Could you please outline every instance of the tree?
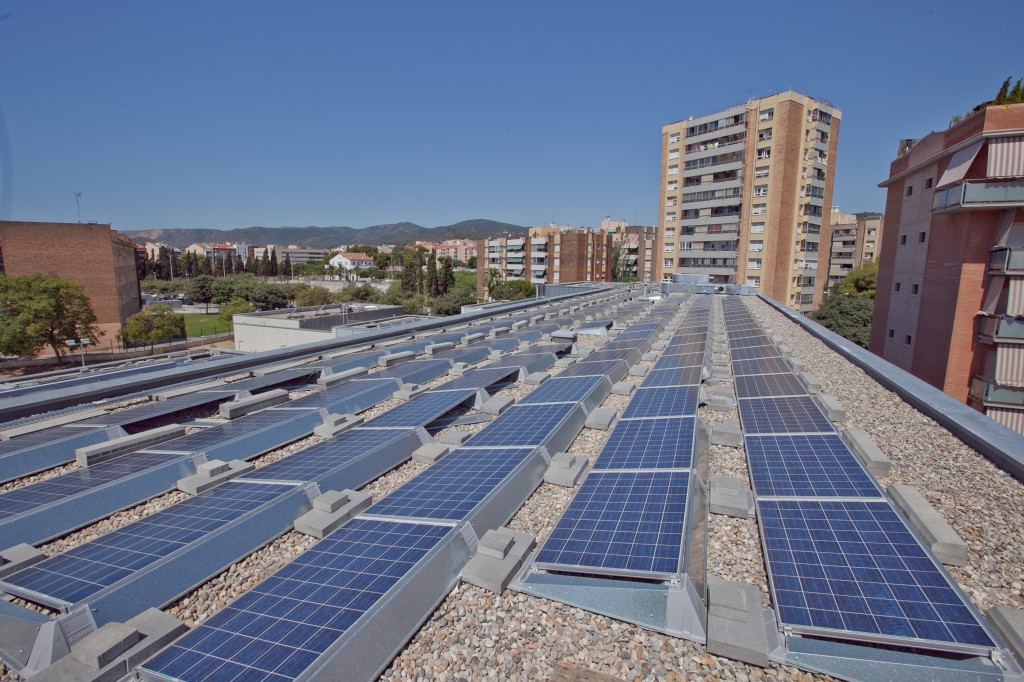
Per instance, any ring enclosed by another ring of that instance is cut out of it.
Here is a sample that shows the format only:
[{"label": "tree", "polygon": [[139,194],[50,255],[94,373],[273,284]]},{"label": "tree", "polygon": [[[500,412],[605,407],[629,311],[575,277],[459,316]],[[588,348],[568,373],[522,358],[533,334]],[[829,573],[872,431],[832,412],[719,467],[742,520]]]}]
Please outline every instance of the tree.
[{"label": "tree", "polygon": [[248,300],[260,311],[284,308],[288,301],[288,297],[279,287],[263,282],[258,282],[252,291]]},{"label": "tree", "polygon": [[1008,77],[1003,83],[998,93],[993,101],[994,104],[1004,104],[1008,103],[1008,94],[1012,77]]},{"label": "tree", "polygon": [[866,348],[869,344],[873,312],[873,307],[877,284],[878,263],[873,261],[849,272],[844,279],[834,284],[824,298],[820,307],[811,314],[811,318],[836,333]]},{"label": "tree", "polygon": [[877,287],[878,267],[878,261],[872,261],[852,270],[834,286],[839,287],[840,292],[857,297],[874,299]]},{"label": "tree", "polygon": [[1009,103],[1024,103],[1024,86],[1022,86],[1022,82],[1024,79],[1018,79],[1015,84],[1008,97]]},{"label": "tree", "polygon": [[96,342],[103,332],[96,326],[96,317],[80,283],[72,279],[40,274],[22,276],[0,275],[0,353],[12,355],[30,355],[49,345],[60,362],[67,347],[66,342],[70,340],[80,341],[86,339]]},{"label": "tree", "polygon": [[228,302],[235,296],[235,282],[236,278],[233,276],[215,279],[211,286],[212,296],[212,302],[219,304],[223,304]]},{"label": "tree", "polygon": [[442,260],[442,265],[441,272],[439,277],[441,294],[443,295],[449,293],[455,281],[453,265],[451,257],[446,256]]},{"label": "tree", "polygon": [[290,258],[290,254],[286,252],[285,258],[282,269],[282,274],[285,276],[290,278],[293,274],[292,265]]},{"label": "tree", "polygon": [[327,289],[323,287],[311,287],[298,293],[294,298],[294,305],[297,307],[320,306],[329,304],[333,302],[333,297],[331,292]]},{"label": "tree", "polygon": [[249,313],[254,311],[254,306],[244,299],[240,298],[233,298],[225,305],[221,306],[218,316],[218,320],[225,324],[229,324],[233,322],[233,315]]},{"label": "tree", "polygon": [[206,304],[206,311],[209,312],[209,304],[213,299],[213,288],[214,278],[209,275],[201,275],[190,281],[185,290],[185,296],[194,302]]},{"label": "tree", "polygon": [[616,282],[623,281],[624,268],[625,263],[623,243],[619,242],[613,245],[612,251],[610,257],[611,277],[611,281]]},{"label": "tree", "polygon": [[520,300],[532,297],[536,294],[536,290],[533,284],[524,280],[516,280],[502,283],[495,287],[491,293],[492,297],[497,300],[507,300],[511,301]]},{"label": "tree", "polygon": [[275,249],[271,252],[269,262],[270,266],[270,270],[269,275],[272,277],[276,277],[279,275],[278,262]]},{"label": "tree", "polygon": [[441,295],[436,260],[436,252],[432,249],[427,263],[426,288],[425,293],[430,297],[435,298]]},{"label": "tree", "polygon": [[490,298],[494,299],[494,289],[501,283],[500,276],[500,271],[496,268],[487,268],[484,284]]},{"label": "tree", "polygon": [[466,266],[471,269],[477,269],[477,256],[469,256]]},{"label": "tree", "polygon": [[176,313],[167,305],[157,304],[148,307],[141,311],[129,317],[125,322],[120,333],[120,338],[127,343],[148,345],[152,348],[156,344],[186,337],[184,315]]},{"label": "tree", "polygon": [[259,266],[258,274],[263,277],[266,277],[270,275],[270,257],[269,252],[267,248],[265,248]]},{"label": "tree", "polygon": [[459,314],[463,305],[469,305],[477,302],[474,289],[456,288],[432,301],[431,306],[431,311],[433,315],[438,315],[445,316]]}]

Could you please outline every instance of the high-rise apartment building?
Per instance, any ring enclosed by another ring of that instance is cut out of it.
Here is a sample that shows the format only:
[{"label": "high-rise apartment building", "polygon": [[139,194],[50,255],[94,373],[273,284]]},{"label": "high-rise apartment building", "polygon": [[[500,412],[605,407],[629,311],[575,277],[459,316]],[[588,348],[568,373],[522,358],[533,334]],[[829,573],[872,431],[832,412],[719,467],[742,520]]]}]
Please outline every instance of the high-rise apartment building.
[{"label": "high-rise apartment building", "polygon": [[[629,225],[624,221],[620,221],[614,226],[607,230],[602,222],[602,230],[611,235],[613,242],[612,258],[618,257],[619,280],[624,281],[652,281],[654,270],[654,253],[657,246],[657,229],[653,226]],[[611,263],[610,268],[614,269],[615,264]]]},{"label": "high-rise apartment building", "polygon": [[841,112],[830,103],[788,91],[663,126],[658,250],[655,260],[658,280],[671,279],[673,274],[708,275],[713,282],[747,284],[794,309],[807,313],[820,303],[827,277],[817,272],[821,245],[831,243],[826,207],[831,203]]},{"label": "high-rise apartment building", "polygon": [[1024,434],[1024,104],[988,106],[954,121],[946,131],[932,132],[919,140],[902,140],[888,179],[880,185],[888,190],[885,212],[887,226],[883,240],[870,348],[873,352],[1010,427]]},{"label": "high-rise apartment building", "polygon": [[838,207],[833,206],[830,213],[831,237],[827,270],[828,278],[826,289],[842,279],[852,270],[878,259],[884,225],[883,215],[879,213],[867,212],[853,214],[841,212]]}]

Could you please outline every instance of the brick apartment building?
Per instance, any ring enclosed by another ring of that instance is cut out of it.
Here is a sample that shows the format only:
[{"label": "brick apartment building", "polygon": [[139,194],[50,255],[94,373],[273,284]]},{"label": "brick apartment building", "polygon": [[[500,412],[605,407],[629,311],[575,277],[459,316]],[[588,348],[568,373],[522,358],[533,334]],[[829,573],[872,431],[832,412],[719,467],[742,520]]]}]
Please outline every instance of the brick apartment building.
[{"label": "brick apartment building", "polygon": [[112,230],[110,224],[94,224],[0,221],[0,244],[3,250],[4,271],[9,275],[52,274],[73,279],[81,283],[107,340],[113,339],[127,318],[141,309],[141,296],[136,267],[136,244],[130,239]]},{"label": "brick apartment building", "polygon": [[831,244],[827,265],[828,280],[826,284],[827,288],[844,278],[852,270],[878,259],[878,254],[881,248],[884,223],[883,214],[870,212],[852,214],[840,212],[839,207],[832,207],[830,215],[831,235]]},{"label": "brick apartment building", "polygon": [[663,126],[658,243],[655,256],[656,280],[671,280],[674,274],[704,275],[713,282],[746,284],[800,312],[808,313],[820,304],[827,279],[821,245],[831,243],[826,207],[831,205],[841,114],[832,104],[790,90]]},{"label": "brick apartment building", "polygon": [[880,185],[887,189],[886,217],[870,348],[875,353],[1013,429],[1024,433],[1024,140],[1024,104],[990,106],[956,119],[946,131],[932,132],[919,140],[901,140],[897,158],[891,163],[889,178]]}]

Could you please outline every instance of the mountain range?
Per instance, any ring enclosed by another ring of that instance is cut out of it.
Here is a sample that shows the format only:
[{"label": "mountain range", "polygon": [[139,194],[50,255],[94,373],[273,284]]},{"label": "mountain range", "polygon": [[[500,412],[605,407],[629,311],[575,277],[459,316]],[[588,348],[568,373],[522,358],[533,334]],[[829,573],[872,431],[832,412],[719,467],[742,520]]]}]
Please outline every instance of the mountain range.
[{"label": "mountain range", "polygon": [[453,224],[430,228],[407,222],[371,226],[362,229],[343,226],[319,227],[267,227],[257,226],[227,230],[209,229],[161,229],[130,231],[125,233],[140,242],[158,241],[181,248],[197,242],[237,243],[241,242],[260,246],[268,244],[283,245],[302,245],[317,248],[326,248],[354,244],[372,245],[389,244],[406,244],[418,241],[440,241],[459,238],[480,239],[502,236],[525,236],[529,228],[485,219],[472,219]]}]

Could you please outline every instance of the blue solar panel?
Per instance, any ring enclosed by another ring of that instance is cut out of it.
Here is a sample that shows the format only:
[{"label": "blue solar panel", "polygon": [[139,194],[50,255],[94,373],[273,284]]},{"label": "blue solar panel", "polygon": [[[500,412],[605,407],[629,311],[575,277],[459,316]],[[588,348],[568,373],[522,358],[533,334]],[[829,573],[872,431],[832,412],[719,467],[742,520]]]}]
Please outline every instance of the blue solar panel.
[{"label": "blue solar panel", "polygon": [[767,398],[742,399],[738,401],[741,424],[746,435],[782,433],[835,433],[834,427],[809,396],[801,397]]},{"label": "blue solar panel", "polygon": [[769,346],[773,344],[770,338],[764,333],[745,336],[736,335],[735,338],[730,331],[729,342],[729,346],[733,349],[760,346]]},{"label": "blue solar panel", "polygon": [[212,490],[193,497],[5,578],[2,584],[5,591],[23,595],[29,592],[46,597],[48,603],[76,604],[163,558],[221,528],[224,524],[239,518],[294,488],[290,485],[282,485],[228,482]]},{"label": "blue solar panel", "polygon": [[668,345],[662,353],[663,356],[680,355],[695,353],[703,354],[706,349],[706,341],[696,341],[696,342],[673,344]]},{"label": "blue solar panel", "polygon": [[644,419],[619,422],[613,430],[594,464],[594,470],[636,469],[683,469],[692,467],[695,420],[692,416],[666,419]]},{"label": "blue solar panel", "polygon": [[925,552],[914,535],[886,501],[764,501],[759,503],[759,516],[773,596],[780,622],[788,626],[846,632],[853,636],[905,638],[942,643],[992,648],[993,641],[944,571]]},{"label": "blue solar panel", "polygon": [[770,374],[787,372],[791,372],[792,368],[780,357],[770,357],[748,360],[741,360],[732,362],[732,371],[734,376],[757,374]]},{"label": "blue solar panel", "polygon": [[622,415],[623,420],[627,419],[695,415],[697,410],[698,386],[677,386],[675,387],[641,388],[636,391]]},{"label": "blue solar panel", "polygon": [[605,379],[601,376],[568,377],[567,378],[557,377],[547,381],[517,403],[521,405],[539,403],[574,402],[580,401],[600,383]]},{"label": "blue solar panel", "polygon": [[471,447],[496,446],[504,447],[535,446],[540,444],[566,416],[578,409],[576,404],[563,403],[551,405],[517,405],[508,410],[471,438],[466,444]]},{"label": "blue solar panel", "polygon": [[642,388],[701,384],[703,376],[703,366],[698,366],[668,369],[655,369],[648,373],[641,384]]},{"label": "blue solar panel", "polygon": [[636,349],[620,349],[598,350],[585,358],[580,362],[597,362],[609,360],[624,360],[630,357],[639,355]]},{"label": "blue solar panel", "polygon": [[602,376],[609,375],[620,366],[624,364],[622,360],[607,360],[609,361],[591,362],[579,362],[569,367],[557,375],[560,377],[587,376],[593,375]]},{"label": "blue solar panel", "polygon": [[244,480],[312,481],[341,465],[359,458],[369,452],[377,450],[393,441],[404,437],[407,431],[398,429],[392,430],[373,430],[357,428],[350,430],[258,469],[244,475]]},{"label": "blue solar panel", "polygon": [[680,572],[689,472],[591,472],[536,557],[536,563],[579,572],[613,573],[656,576],[676,574]]},{"label": "blue solar panel", "polygon": [[776,347],[771,345],[754,346],[739,348],[731,348],[730,351],[731,360],[738,361],[754,360],[768,358],[781,357],[781,355]]},{"label": "blue solar panel", "polygon": [[20,514],[86,490],[92,489],[167,462],[182,459],[182,455],[171,453],[160,453],[138,452],[94,465],[82,470],[76,470],[54,478],[15,489],[0,495],[0,519]]},{"label": "blue solar panel", "polygon": [[694,353],[675,355],[663,355],[654,363],[654,369],[668,369],[686,367],[695,367],[702,366],[705,361],[705,352]]},{"label": "blue solar panel", "polygon": [[419,395],[379,416],[369,420],[364,424],[364,428],[387,428],[425,426],[450,410],[473,398],[476,394],[475,389],[465,389],[461,391],[446,391],[437,393],[429,392]]},{"label": "blue solar panel", "polygon": [[431,390],[433,392],[438,392],[471,388],[485,388],[497,383],[515,379],[518,374],[518,368],[510,367],[502,367],[500,368],[483,368],[474,370],[461,377],[457,378]]},{"label": "blue solar panel", "polygon": [[366,510],[367,515],[457,520],[464,518],[533,452],[534,448],[480,449],[465,446],[417,476]]},{"label": "blue solar panel", "polygon": [[733,377],[737,398],[798,395],[804,395],[808,391],[792,372],[785,372],[776,374],[746,375]]},{"label": "blue solar panel", "polygon": [[207,680],[290,680],[299,676],[367,611],[391,590],[415,565],[449,533],[458,532],[450,527],[357,518],[312,548],[150,660],[143,669],[172,679]]},{"label": "blue solar panel", "polygon": [[758,497],[783,496],[816,497],[882,497],[882,492],[838,435],[794,436],[747,436],[745,441],[752,484]]},{"label": "blue solar panel", "polygon": [[[76,438],[88,434],[93,442],[99,442],[106,439],[105,430],[101,427],[85,428],[69,426],[60,426],[15,437],[5,441],[0,441],[0,456],[26,449],[57,441],[66,438]],[[73,459],[73,453],[69,459]]]}]

